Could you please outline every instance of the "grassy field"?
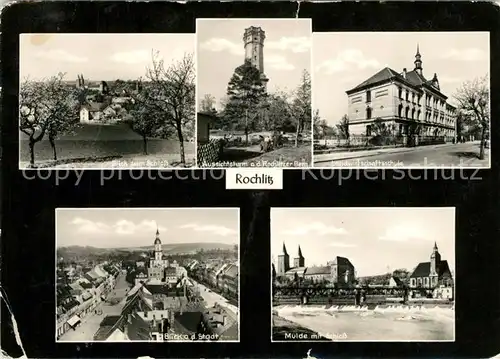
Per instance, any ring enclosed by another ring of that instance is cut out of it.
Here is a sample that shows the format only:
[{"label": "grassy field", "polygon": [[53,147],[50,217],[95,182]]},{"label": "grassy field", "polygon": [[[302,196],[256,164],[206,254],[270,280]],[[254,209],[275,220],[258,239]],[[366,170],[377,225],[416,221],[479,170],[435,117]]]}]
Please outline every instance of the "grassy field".
[{"label": "grassy field", "polygon": [[[174,139],[149,139],[147,144],[148,150],[148,156],[144,156],[142,138],[125,125],[83,125],[75,135],[66,135],[55,141],[58,158],[57,164],[53,160],[53,151],[47,138],[35,144],[35,163],[45,167],[52,165],[69,167],[73,164],[85,164],[81,167],[95,167],[91,163],[100,163],[101,168],[106,166],[102,162],[120,161],[127,166],[126,162],[151,161],[173,163],[180,160],[179,142]],[[21,132],[20,141],[20,163],[28,165],[30,156],[27,136]],[[184,146],[187,159],[194,158],[195,147],[194,143],[186,142]],[[140,167],[155,167],[155,165],[146,166],[140,165]],[[138,160],[133,159],[137,156]]]}]

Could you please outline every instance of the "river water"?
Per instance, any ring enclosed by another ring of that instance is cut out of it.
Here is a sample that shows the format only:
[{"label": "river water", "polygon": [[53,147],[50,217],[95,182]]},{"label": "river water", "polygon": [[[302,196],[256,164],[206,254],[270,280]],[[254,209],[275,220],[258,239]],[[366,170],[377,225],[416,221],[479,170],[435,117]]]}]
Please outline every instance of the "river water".
[{"label": "river water", "polygon": [[275,308],[277,314],[283,318],[315,331],[320,335],[332,340],[353,341],[454,341],[455,311],[450,307],[432,307],[395,305],[391,306],[384,305],[371,309],[367,307],[339,306],[326,307],[322,306],[284,306]]}]

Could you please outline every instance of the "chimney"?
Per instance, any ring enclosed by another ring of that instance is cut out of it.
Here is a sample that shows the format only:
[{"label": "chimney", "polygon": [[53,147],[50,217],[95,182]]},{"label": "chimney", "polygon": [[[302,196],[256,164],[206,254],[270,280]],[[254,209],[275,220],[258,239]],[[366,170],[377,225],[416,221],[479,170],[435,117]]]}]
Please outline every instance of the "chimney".
[{"label": "chimney", "polygon": [[403,70],[403,76],[405,80],[407,77],[407,70],[405,67]]}]

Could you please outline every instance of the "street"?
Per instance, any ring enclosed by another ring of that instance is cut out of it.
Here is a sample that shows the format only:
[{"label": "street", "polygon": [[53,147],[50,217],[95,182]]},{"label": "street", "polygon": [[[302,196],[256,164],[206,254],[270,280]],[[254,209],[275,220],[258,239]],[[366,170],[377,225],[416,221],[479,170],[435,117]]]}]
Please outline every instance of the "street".
[{"label": "street", "polygon": [[202,284],[197,282],[190,277],[190,281],[194,284],[193,285],[198,287],[200,294],[206,303],[207,307],[213,307],[217,303],[221,305],[221,306],[230,310],[238,316],[239,308],[229,303],[227,299],[220,295],[214,292]]},{"label": "street", "polygon": [[347,167],[393,167],[397,168],[406,167],[483,167],[487,168],[489,165],[489,149],[485,149],[485,156],[484,160],[479,160],[478,157],[480,148],[478,142],[471,142],[467,143],[451,144],[418,147],[411,149],[390,149],[363,151],[357,154],[356,152],[349,152],[325,154],[319,154],[314,156],[315,167],[326,167],[330,166]]},{"label": "street", "polygon": [[[94,310],[81,319],[81,324],[77,325],[76,330],[71,329],[64,333],[59,340],[61,342],[73,342],[71,341],[86,342],[93,341],[94,334],[97,332],[103,319],[107,316],[113,316],[120,315],[124,304],[123,299],[124,299],[129,288],[129,284],[125,280],[126,275],[123,272],[118,275],[115,288],[109,293],[107,300],[117,304],[111,305],[105,302],[100,302]],[[102,315],[95,314],[95,310],[102,310]]]}]

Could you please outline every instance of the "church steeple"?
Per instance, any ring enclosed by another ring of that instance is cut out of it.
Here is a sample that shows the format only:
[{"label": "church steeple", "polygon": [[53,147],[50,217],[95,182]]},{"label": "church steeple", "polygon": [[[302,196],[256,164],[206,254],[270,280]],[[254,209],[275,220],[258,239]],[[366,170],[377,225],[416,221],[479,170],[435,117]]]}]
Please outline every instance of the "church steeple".
[{"label": "church steeple", "polygon": [[422,76],[423,71],[422,64],[421,55],[419,51],[419,45],[417,42],[417,52],[416,52],[414,64],[415,64],[415,70],[418,74]]},{"label": "church steeple", "polygon": [[305,265],[305,260],[302,254],[302,252],[299,244],[298,249],[298,253],[296,258],[294,258],[294,267],[304,267]]},{"label": "church steeple", "polygon": [[284,255],[288,255],[285,244],[283,241],[282,254]]},{"label": "church steeple", "polygon": [[438,272],[441,261],[441,257],[439,252],[438,250],[437,243],[435,242],[432,253],[430,257],[430,275],[436,275],[440,274]]}]

